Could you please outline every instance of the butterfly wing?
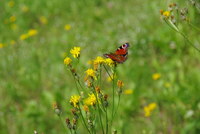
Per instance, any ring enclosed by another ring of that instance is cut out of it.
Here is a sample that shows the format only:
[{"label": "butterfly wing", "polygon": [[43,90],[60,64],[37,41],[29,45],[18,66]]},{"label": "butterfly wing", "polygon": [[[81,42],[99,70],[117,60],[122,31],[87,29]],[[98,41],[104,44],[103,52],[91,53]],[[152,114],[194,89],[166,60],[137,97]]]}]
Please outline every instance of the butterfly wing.
[{"label": "butterfly wing", "polygon": [[126,43],[124,44],[118,48],[115,52],[116,53],[104,54],[105,58],[106,57],[111,59],[116,62],[121,63],[125,62],[127,60],[128,52],[129,43]]},{"label": "butterfly wing", "polygon": [[121,46],[119,47],[118,48],[115,53],[115,54],[120,55],[124,55],[128,53],[128,51],[129,43],[126,43]]}]

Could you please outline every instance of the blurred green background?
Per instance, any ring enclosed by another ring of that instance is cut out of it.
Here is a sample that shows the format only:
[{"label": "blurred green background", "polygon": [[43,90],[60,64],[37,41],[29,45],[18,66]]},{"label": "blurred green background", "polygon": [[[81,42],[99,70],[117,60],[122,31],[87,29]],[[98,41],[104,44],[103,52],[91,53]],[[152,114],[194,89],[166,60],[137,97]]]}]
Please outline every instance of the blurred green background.
[{"label": "blurred green background", "polygon": [[[99,0],[17,0],[10,1],[5,0],[1,0],[0,5],[0,83],[0,134],[24,134],[33,133],[34,129],[40,133],[49,134],[66,133],[52,108],[52,104],[55,100],[62,106],[63,112],[63,120],[69,113],[69,109],[68,101],[71,95],[76,93],[75,86],[72,82],[72,77],[66,68],[63,64],[64,57],[69,54],[69,50],[74,46],[81,46],[81,56],[79,66],[80,75],[84,76],[85,69],[89,67],[87,62],[97,56],[101,56],[105,53],[113,51],[123,43],[130,42],[129,58],[125,63],[119,66],[118,70],[119,76],[125,83],[125,88],[133,90],[133,94],[122,96],[116,126],[119,134],[200,134],[200,53],[187,44],[184,39],[173,31],[161,20],[159,10],[162,9],[166,10],[169,2],[177,2],[180,6],[189,8],[191,20],[196,26],[200,25],[200,14],[185,1],[181,0],[174,1],[164,0]],[[200,39],[199,32],[191,29],[188,25],[183,24],[182,27],[192,41],[199,46]],[[144,113],[143,106],[153,102],[157,103],[157,107],[150,117],[144,117]],[[160,78],[156,80],[152,79],[152,75],[156,73],[161,74]],[[79,133],[82,133],[81,128]]]}]

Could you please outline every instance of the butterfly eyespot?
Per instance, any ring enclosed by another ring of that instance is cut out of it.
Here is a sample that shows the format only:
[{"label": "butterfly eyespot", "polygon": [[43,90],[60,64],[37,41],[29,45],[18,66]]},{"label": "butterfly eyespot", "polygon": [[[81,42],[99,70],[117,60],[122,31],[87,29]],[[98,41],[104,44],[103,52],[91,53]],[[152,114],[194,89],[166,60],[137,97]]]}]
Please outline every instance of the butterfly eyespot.
[{"label": "butterfly eyespot", "polygon": [[123,43],[122,48],[125,48],[127,46],[124,44]]}]

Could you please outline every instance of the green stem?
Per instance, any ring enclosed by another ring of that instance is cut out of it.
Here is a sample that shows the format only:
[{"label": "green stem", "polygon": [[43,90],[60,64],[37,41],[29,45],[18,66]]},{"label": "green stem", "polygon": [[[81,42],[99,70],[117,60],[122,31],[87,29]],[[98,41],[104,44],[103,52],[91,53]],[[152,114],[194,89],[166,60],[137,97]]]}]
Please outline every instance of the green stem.
[{"label": "green stem", "polygon": [[106,109],[106,134],[108,134],[108,119],[107,108]]},{"label": "green stem", "polygon": [[112,109],[112,114],[111,125],[113,120],[114,114],[114,110],[115,106],[114,102],[115,104],[115,78],[114,78],[116,74],[115,75],[116,71],[116,67],[114,66],[113,74],[112,83],[113,81],[112,86],[112,95],[113,93],[112,98],[112,104],[113,102]]},{"label": "green stem", "polygon": [[177,27],[170,21],[169,20],[170,24],[169,24],[166,19],[164,19],[167,25],[168,24],[168,26],[181,35],[189,44],[199,52],[200,52],[200,49],[199,49],[194,45],[193,44],[187,37],[184,33],[179,30],[178,27]]},{"label": "green stem", "polygon": [[100,108],[99,104],[98,99],[97,93],[93,84],[92,85],[92,86],[94,90],[94,92],[97,102],[98,111],[99,115],[100,123],[102,130],[103,134],[104,134],[104,128],[103,127],[101,115]]},{"label": "green stem", "polygon": [[195,29],[199,31],[200,31],[200,28],[196,27],[196,26],[189,22],[188,23],[189,25]]},{"label": "green stem", "polygon": [[80,104],[78,104],[79,106],[80,114],[84,125],[88,132],[91,134],[91,133],[88,127],[87,126],[87,125],[83,116],[82,111],[80,107]]},{"label": "green stem", "polygon": [[118,98],[118,102],[114,115],[113,119],[114,118],[117,112],[119,106],[121,95],[119,93]]},{"label": "green stem", "polygon": [[[62,120],[60,115],[57,116],[59,116],[59,120],[60,120],[62,125],[66,132],[67,132],[67,130]],[[72,134],[72,132],[70,128],[70,133]]]}]

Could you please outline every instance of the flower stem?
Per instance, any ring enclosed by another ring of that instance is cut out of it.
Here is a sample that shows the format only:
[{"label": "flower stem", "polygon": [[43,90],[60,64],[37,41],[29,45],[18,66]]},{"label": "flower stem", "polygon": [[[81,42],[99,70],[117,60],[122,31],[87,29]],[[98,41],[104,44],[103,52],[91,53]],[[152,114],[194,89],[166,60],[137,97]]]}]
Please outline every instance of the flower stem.
[{"label": "flower stem", "polygon": [[97,93],[93,84],[92,85],[92,86],[94,90],[93,92],[94,92],[97,102],[98,111],[99,115],[100,123],[102,129],[102,133],[104,134],[104,130],[102,122],[101,114],[100,110],[101,110],[99,105]]},{"label": "flower stem", "polygon": [[79,108],[81,117],[84,125],[88,132],[91,134],[91,133],[87,125],[83,116],[82,111],[80,107],[80,103],[79,105]]},{"label": "flower stem", "polygon": [[[66,132],[67,132],[67,130],[62,120],[60,115],[58,115],[60,121],[62,125]],[[70,128],[70,133],[72,134],[72,132]]]},{"label": "flower stem", "polygon": [[115,78],[114,78],[116,74],[116,66],[114,66],[113,74],[112,83],[112,95],[113,93],[112,98],[112,104],[113,102],[112,109],[112,113],[111,126],[112,124],[112,123],[114,115],[115,103],[114,105],[115,101]]}]

